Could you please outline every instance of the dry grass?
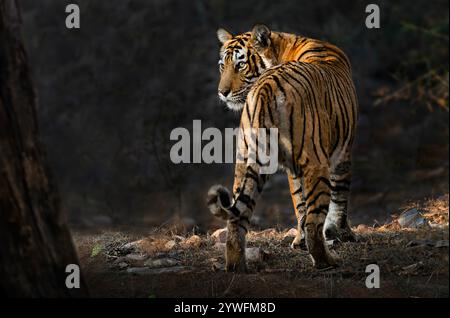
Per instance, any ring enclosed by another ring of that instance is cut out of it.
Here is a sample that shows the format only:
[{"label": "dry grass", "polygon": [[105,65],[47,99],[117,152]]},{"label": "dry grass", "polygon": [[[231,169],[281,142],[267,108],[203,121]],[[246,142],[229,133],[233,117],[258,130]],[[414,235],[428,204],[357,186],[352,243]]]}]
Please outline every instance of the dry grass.
[{"label": "dry grass", "polygon": [[[341,243],[331,246],[332,252],[340,256],[340,267],[323,272],[314,269],[307,250],[294,250],[289,247],[292,238],[284,238],[288,230],[280,231],[269,229],[262,231],[251,231],[248,235],[248,247],[260,247],[263,256],[260,261],[249,262],[249,276],[245,279],[273,279],[272,283],[283,284],[289,289],[290,280],[297,279],[315,284],[324,279],[342,287],[342,295],[352,294],[348,286],[364,286],[366,274],[365,269],[368,264],[378,264],[384,278],[388,280],[389,290],[384,290],[382,296],[411,296],[413,292],[417,296],[431,297],[448,295],[448,195],[438,199],[425,201],[419,204],[409,205],[405,208],[415,207],[421,210],[423,216],[427,218],[432,226],[420,229],[401,229],[395,217],[392,222],[376,228],[365,226],[359,226],[354,229],[360,239],[358,243]],[[120,262],[127,262],[127,267],[143,266],[143,263],[131,262],[125,258],[123,248],[127,243],[132,242],[135,247],[134,253],[139,253],[150,259],[171,258],[193,275],[209,275],[223,283],[223,267],[224,261],[223,244],[218,244],[211,234],[200,236],[190,234],[182,235],[160,228],[143,237],[137,237],[115,232],[106,232],[97,236],[75,235],[75,240],[79,248],[81,262],[93,277],[100,271],[111,271],[117,274],[126,274],[121,279],[127,279],[126,268],[118,269],[116,265]],[[180,291],[167,289],[169,285],[163,284],[159,293],[176,296]],[[445,242],[443,247],[434,246],[436,242]],[[162,279],[149,274],[147,279]],[[178,274],[169,279],[179,279],[182,274]],[[260,296],[266,296],[264,291],[260,291]],[[295,297],[303,295],[292,292]],[[194,286],[200,282],[193,281]],[[205,296],[213,296],[209,292]],[[194,287],[195,293],[200,292]]]}]

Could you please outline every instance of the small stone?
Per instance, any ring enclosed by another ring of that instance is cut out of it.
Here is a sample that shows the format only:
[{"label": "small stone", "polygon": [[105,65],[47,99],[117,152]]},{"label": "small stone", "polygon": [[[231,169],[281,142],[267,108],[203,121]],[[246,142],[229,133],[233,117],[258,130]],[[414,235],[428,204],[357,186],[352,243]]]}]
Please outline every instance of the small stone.
[{"label": "small stone", "polygon": [[170,250],[176,246],[177,244],[174,240],[170,240],[172,241],[169,241],[164,245],[165,249]]},{"label": "small stone", "polygon": [[143,261],[147,259],[148,257],[148,256],[144,254],[132,253],[125,256],[127,260],[128,259],[134,261]]},{"label": "small stone", "polygon": [[124,269],[128,267],[129,265],[128,263],[124,262],[120,262],[118,265],[118,266],[120,269]]},{"label": "small stone", "polygon": [[127,261],[126,257],[118,257],[118,258],[114,260],[111,264],[111,268],[117,269],[124,269],[130,266],[129,262]]},{"label": "small stone", "polygon": [[365,224],[359,224],[356,229],[357,231],[361,233],[368,232],[373,232],[374,230],[374,228],[370,227]]},{"label": "small stone", "polygon": [[214,248],[220,251],[224,252],[226,248],[226,243],[222,243],[218,242],[214,245]]},{"label": "small stone", "polygon": [[212,265],[212,269],[215,271],[223,271],[225,268],[224,264],[218,261],[219,260],[215,258],[211,258],[210,260],[209,258],[209,263],[210,261]]},{"label": "small stone", "polygon": [[435,242],[431,240],[412,240],[406,244],[406,247],[425,246],[431,247],[435,246]]},{"label": "small stone", "polygon": [[292,228],[290,229],[284,234],[283,239],[286,237],[290,237],[295,238],[297,236],[298,232],[298,230],[296,228]]},{"label": "small stone", "polygon": [[173,267],[164,268],[160,268],[150,269],[152,270],[152,274],[157,274],[157,275],[161,274],[176,273],[184,273],[193,271],[188,267],[184,266],[175,266]]},{"label": "small stone", "polygon": [[419,263],[412,264],[408,266],[402,268],[402,270],[400,274],[405,275],[409,275],[414,274],[423,266],[423,262],[417,262]]},{"label": "small stone", "polygon": [[253,235],[256,237],[272,237],[276,235],[277,233],[276,229],[272,228],[269,228],[259,232],[255,232]]},{"label": "small stone", "polygon": [[156,275],[170,273],[180,273],[189,271],[189,268],[184,266],[172,266],[174,267],[162,268],[138,267],[132,267],[127,269],[127,272],[131,274],[140,275],[152,274]]},{"label": "small stone", "polygon": [[146,266],[150,268],[155,268],[170,267],[175,266],[179,264],[177,260],[169,258],[163,258],[161,259],[155,259],[157,260],[151,259],[147,260],[144,264],[144,266]]},{"label": "small stone", "polygon": [[424,218],[423,218],[421,214],[417,209],[413,208],[402,213],[397,220],[399,225],[403,228],[419,228],[428,225],[428,221]]},{"label": "small stone", "polygon": [[448,227],[448,225],[446,224],[431,223],[429,224],[430,226],[431,227],[435,229],[444,229]]},{"label": "small stone", "polygon": [[144,274],[149,272],[150,268],[146,267],[131,267],[127,269],[127,272],[133,274]]},{"label": "small stone", "polygon": [[212,265],[212,269],[215,271],[224,271],[225,269],[225,265],[221,263],[217,262],[214,262]]},{"label": "small stone", "polygon": [[436,241],[434,246],[437,248],[448,247],[449,247],[449,240],[438,240],[440,241]]},{"label": "small stone", "polygon": [[137,243],[139,241],[134,241],[136,242],[131,242],[127,243],[120,247],[121,252],[124,254],[132,253],[136,251],[138,246]]},{"label": "small stone", "polygon": [[201,238],[197,235],[193,235],[187,239],[186,240],[186,241],[182,244],[188,247],[192,247],[197,248],[201,246],[202,242]]},{"label": "small stone", "polygon": [[264,252],[264,251],[257,247],[249,247],[251,248],[246,248],[245,252],[247,261],[252,262],[254,262],[263,261],[266,255],[268,254]]},{"label": "small stone", "polygon": [[226,228],[222,228],[217,230],[210,236],[214,239],[215,242],[224,243],[226,242],[227,236],[227,230]]}]

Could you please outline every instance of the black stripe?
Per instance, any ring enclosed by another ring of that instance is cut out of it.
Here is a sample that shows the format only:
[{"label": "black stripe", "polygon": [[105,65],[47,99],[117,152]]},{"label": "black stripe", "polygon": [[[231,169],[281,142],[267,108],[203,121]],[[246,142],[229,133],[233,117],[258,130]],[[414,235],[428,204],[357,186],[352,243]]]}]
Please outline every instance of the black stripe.
[{"label": "black stripe", "polygon": [[254,175],[248,172],[245,174],[245,178],[250,178],[254,180],[254,181],[258,183],[259,182],[259,178],[254,176]]},{"label": "black stripe", "polygon": [[301,206],[305,206],[305,202],[300,202],[300,203],[296,205],[296,209],[298,210]]},{"label": "black stripe", "polygon": [[316,53],[325,52],[326,50],[322,48],[318,48],[314,49],[310,49],[306,50],[303,52],[302,53],[298,58],[298,60],[301,60],[303,56],[309,53]]},{"label": "black stripe", "polygon": [[314,209],[310,210],[307,211],[307,214],[320,214],[322,213],[326,215],[328,212],[329,205],[327,204],[325,205],[321,205],[318,207]]},{"label": "black stripe", "polygon": [[302,191],[302,187],[300,186],[298,189],[291,193],[291,195],[294,195],[300,193]]},{"label": "black stripe", "polygon": [[237,198],[237,200],[243,202],[249,209],[253,209],[256,203],[255,202],[250,196],[243,193],[241,193]]},{"label": "black stripe", "polygon": [[321,182],[325,183],[330,189],[331,187],[331,183],[330,185],[329,180],[324,177],[319,177],[315,184],[314,185],[311,190],[305,197],[305,201],[308,201],[309,197],[312,195],[319,184]]},{"label": "black stripe", "polygon": [[343,186],[330,186],[331,191],[335,192],[344,191],[349,191],[349,187]]},{"label": "black stripe", "polygon": [[331,178],[330,177],[330,181],[334,183],[342,183],[348,185],[350,185],[351,182],[348,180],[342,179],[344,180],[338,180]]},{"label": "black stripe", "polygon": [[291,159],[294,171],[294,174],[297,174],[297,165],[295,161],[295,155],[294,150],[295,152],[294,144],[294,140],[293,123],[294,117],[293,119],[294,108],[291,104],[291,110],[289,116],[289,129],[291,148]]},{"label": "black stripe", "polygon": [[284,96],[285,98],[286,96],[286,94],[284,89],[279,79],[276,75],[277,74],[273,74],[271,77],[275,82],[277,86],[277,88],[281,91]]},{"label": "black stripe", "polygon": [[236,208],[238,207],[233,206],[229,208],[228,211],[232,212],[233,215],[238,216],[240,215],[240,211]]},{"label": "black stripe", "polygon": [[317,201],[320,196],[325,195],[329,197],[331,196],[329,192],[322,191],[318,193],[314,198],[314,199],[307,204],[307,209],[308,209]]},{"label": "black stripe", "polygon": [[348,200],[337,200],[332,197],[331,200],[333,202],[337,204],[347,204]]}]

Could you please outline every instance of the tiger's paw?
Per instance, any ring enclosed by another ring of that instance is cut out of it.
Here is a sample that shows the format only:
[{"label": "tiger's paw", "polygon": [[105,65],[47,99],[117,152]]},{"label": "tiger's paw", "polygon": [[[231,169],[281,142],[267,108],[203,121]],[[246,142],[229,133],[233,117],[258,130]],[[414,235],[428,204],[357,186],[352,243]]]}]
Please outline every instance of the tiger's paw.
[{"label": "tiger's paw", "polygon": [[292,249],[307,250],[305,238],[304,237],[298,238],[300,237],[295,237],[290,246]]},{"label": "tiger's paw", "polygon": [[337,226],[331,225],[325,228],[324,232],[325,240],[329,241],[333,241],[336,240],[340,242],[357,242],[358,240],[357,236],[355,235],[348,225],[347,225],[343,228],[338,228]]},{"label": "tiger's paw", "polygon": [[226,264],[225,268],[227,272],[234,272],[243,273],[247,272],[246,258],[245,254],[246,246],[246,231],[240,226],[233,223],[229,222],[228,227],[225,255]]},{"label": "tiger's paw", "polygon": [[226,251],[226,261],[225,270],[228,272],[246,273],[247,272],[247,268],[245,256],[241,251],[233,249],[228,248]]}]

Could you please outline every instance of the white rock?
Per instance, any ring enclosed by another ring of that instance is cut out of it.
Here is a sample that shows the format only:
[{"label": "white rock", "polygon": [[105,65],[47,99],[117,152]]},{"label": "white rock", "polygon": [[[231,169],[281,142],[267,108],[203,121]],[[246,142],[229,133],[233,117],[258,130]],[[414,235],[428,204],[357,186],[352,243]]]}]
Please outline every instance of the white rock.
[{"label": "white rock", "polygon": [[225,252],[226,244],[224,243],[217,242],[216,244],[215,242],[214,248],[218,250],[223,252],[224,250]]},{"label": "white rock", "polygon": [[151,259],[147,260],[144,264],[144,266],[146,266],[150,268],[155,268],[170,267],[178,265],[178,261],[174,259],[168,258],[163,258],[161,259],[155,259],[157,260]]},{"label": "white rock", "polygon": [[269,237],[273,236],[277,234],[277,230],[273,228],[269,228],[262,231],[253,233],[254,236],[259,237]]},{"label": "white rock", "polygon": [[165,244],[165,248],[169,250],[176,246],[177,243],[173,240],[169,241]]},{"label": "white rock", "polygon": [[143,239],[127,243],[123,245],[120,249],[124,252],[130,252],[130,253],[134,252],[139,249],[140,245],[142,244],[143,240],[141,240]]},{"label": "white rock", "polygon": [[397,220],[399,224],[402,228],[417,228],[421,227],[426,226],[430,223],[424,218],[423,218],[421,214],[417,209],[414,208],[407,211],[403,212]]},{"label": "white rock", "polygon": [[128,263],[124,262],[120,262],[118,265],[118,266],[120,269],[124,269],[128,267],[129,265]]},{"label": "white rock", "polygon": [[295,228],[290,228],[292,229],[288,229],[290,230],[288,231],[283,235],[283,239],[289,237],[296,237],[298,232],[299,231]]},{"label": "white rock", "polygon": [[192,235],[192,236],[185,240],[182,244],[185,246],[189,247],[193,247],[197,248],[201,246],[202,242],[200,236],[196,235]]},{"label": "white rock", "polygon": [[128,259],[134,261],[143,261],[147,259],[148,257],[147,255],[143,254],[131,253],[133,254],[129,254],[125,256],[127,260]]},{"label": "white rock", "polygon": [[375,229],[365,224],[359,224],[356,229],[357,231],[361,233],[371,232],[375,231],[373,230]]},{"label": "white rock", "polygon": [[227,230],[226,228],[222,228],[217,230],[210,236],[214,239],[215,242],[224,243],[226,242],[227,234]]},{"label": "white rock", "polygon": [[156,274],[154,275],[169,273],[176,273],[185,272],[189,271],[189,268],[184,266],[175,266],[171,267],[161,268],[139,267],[135,267],[129,268],[127,270],[128,273],[137,275]]},{"label": "white rock", "polygon": [[256,262],[261,261],[263,260],[266,253],[261,250],[260,248],[256,247],[249,247],[251,248],[246,248],[245,252],[247,261],[252,262]]},{"label": "white rock", "polygon": [[436,242],[435,245],[436,248],[449,247],[449,240],[440,240]]},{"label": "white rock", "polygon": [[133,274],[144,274],[149,272],[150,268],[146,267],[131,267],[127,269],[127,272]]}]

